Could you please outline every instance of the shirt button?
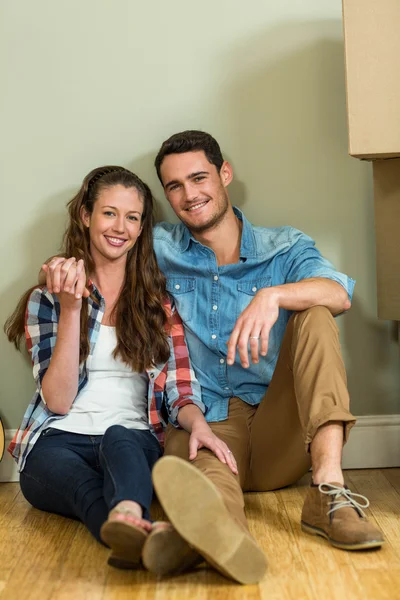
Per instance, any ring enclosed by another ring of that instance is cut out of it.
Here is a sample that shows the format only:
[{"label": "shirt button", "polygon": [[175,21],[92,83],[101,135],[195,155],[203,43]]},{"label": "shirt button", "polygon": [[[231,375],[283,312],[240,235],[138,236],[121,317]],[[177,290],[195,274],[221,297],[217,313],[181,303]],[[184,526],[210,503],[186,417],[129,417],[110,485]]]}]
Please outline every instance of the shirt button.
[{"label": "shirt button", "polygon": [[229,387],[225,387],[225,390],[229,390]]},{"label": "shirt button", "polygon": [[176,284],[175,287],[175,289],[179,290],[180,289],[180,285],[178,284]]},{"label": "shirt button", "polygon": [[213,307],[212,307],[215,312],[218,308],[218,306],[217,305],[213,305]]},{"label": "shirt button", "polygon": [[220,360],[221,365],[222,363],[223,365],[225,361],[222,357]]},{"label": "shirt button", "polygon": [[212,337],[212,339],[216,339],[218,337],[214,334],[210,337]]},{"label": "shirt button", "polygon": [[217,281],[218,281],[219,277],[216,275],[214,275],[214,280]]},{"label": "shirt button", "polygon": [[257,287],[255,285],[252,289],[253,292],[256,292],[257,291]]}]

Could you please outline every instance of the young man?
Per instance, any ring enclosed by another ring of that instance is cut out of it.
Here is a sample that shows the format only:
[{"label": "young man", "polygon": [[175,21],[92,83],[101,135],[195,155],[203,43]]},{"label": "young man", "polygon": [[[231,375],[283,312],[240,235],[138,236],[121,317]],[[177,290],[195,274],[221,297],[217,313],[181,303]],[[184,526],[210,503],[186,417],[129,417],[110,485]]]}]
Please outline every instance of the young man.
[{"label": "young man", "polygon": [[[162,553],[152,552],[152,535],[145,553],[145,564],[158,574],[186,566],[195,560],[197,551],[223,573],[242,583],[259,581],[266,569],[265,557],[248,532],[242,491],[267,491],[293,484],[313,465],[312,484],[302,510],[302,529],[308,533],[322,535],[336,547],[352,550],[381,547],[383,536],[365,517],[362,509],[369,501],[345,488],[341,466],[342,448],[356,419],[350,413],[345,371],[334,317],[350,308],[354,281],[337,271],[322,257],[309,237],[290,227],[272,229],[255,227],[230,203],[227,189],[233,177],[232,166],[222,157],[218,142],[210,135],[196,130],[175,134],[163,143],[154,163],[168,201],[181,221],[180,225],[158,224],[154,233],[157,258],[183,321],[192,364],[201,385],[208,425],[197,407],[188,405],[179,409],[179,420],[191,434],[169,424],[166,436],[165,457],[156,465],[153,475],[156,491],[167,514],[180,536],[180,545],[165,535],[164,545],[160,542],[157,547]],[[226,442],[226,450],[214,447],[213,435]]]}]

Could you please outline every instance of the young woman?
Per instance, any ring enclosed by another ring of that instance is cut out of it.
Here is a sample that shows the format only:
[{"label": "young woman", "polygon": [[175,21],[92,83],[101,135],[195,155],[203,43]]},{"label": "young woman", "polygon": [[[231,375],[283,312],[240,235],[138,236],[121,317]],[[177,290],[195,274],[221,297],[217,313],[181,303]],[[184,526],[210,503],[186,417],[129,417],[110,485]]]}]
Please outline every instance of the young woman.
[{"label": "young woman", "polygon": [[[28,290],[4,327],[8,337],[18,348],[24,335],[31,355],[37,389],[9,449],[19,465],[21,489],[26,499],[36,508],[80,519],[97,539],[111,547],[110,565],[132,568],[139,563],[143,544],[152,528],[149,512],[152,496],[151,469],[161,454],[160,440],[166,420],[179,426],[178,410],[195,415],[190,421],[189,432],[194,421],[208,427],[204,419],[199,385],[190,366],[181,320],[167,297],[164,278],[158,269],[152,245],[153,208],[151,190],[136,175],[121,167],[108,166],[95,169],[87,175],[78,193],[69,203],[69,223],[64,236],[63,254],[67,259],[54,258],[46,267],[47,285]],[[203,437],[212,436],[212,450],[222,443],[209,430]]]}]

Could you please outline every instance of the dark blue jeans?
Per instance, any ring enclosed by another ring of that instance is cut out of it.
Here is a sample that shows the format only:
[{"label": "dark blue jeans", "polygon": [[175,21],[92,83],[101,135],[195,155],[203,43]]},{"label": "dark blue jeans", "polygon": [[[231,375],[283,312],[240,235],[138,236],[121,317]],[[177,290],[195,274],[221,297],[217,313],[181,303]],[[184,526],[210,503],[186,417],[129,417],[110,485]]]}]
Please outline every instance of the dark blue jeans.
[{"label": "dark blue jeans", "polygon": [[133,500],[143,507],[143,517],[149,519],[149,513],[153,492],[151,477],[151,471],[154,464],[163,452],[157,440],[149,430],[131,430],[119,425],[113,425],[101,436],[85,435],[67,432],[52,428],[46,429],[41,435],[28,456],[25,467],[20,476],[21,491],[28,502],[38,509],[78,519],[84,523],[95,537],[100,541],[100,528],[107,518],[110,510],[122,500]]}]

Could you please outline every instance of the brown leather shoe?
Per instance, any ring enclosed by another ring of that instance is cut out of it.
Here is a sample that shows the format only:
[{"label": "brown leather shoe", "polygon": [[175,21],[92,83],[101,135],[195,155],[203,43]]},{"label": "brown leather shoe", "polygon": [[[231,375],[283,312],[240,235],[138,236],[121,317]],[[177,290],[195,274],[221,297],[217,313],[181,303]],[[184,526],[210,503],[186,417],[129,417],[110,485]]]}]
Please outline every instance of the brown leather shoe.
[{"label": "brown leather shoe", "polygon": [[303,531],[313,535],[319,535],[327,539],[332,545],[341,549],[352,550],[361,550],[381,547],[384,542],[383,534],[368,521],[362,509],[370,506],[367,497],[352,492],[341,484],[333,482],[334,483],[322,483],[317,486],[311,486],[303,507],[301,525]]},{"label": "brown leather shoe", "polygon": [[188,462],[174,456],[164,456],[156,462],[152,472],[154,486],[159,500],[173,527],[188,545],[225,576],[244,584],[259,583],[268,568],[264,554],[250,534],[237,524],[224,504],[221,494],[208,477]]}]

